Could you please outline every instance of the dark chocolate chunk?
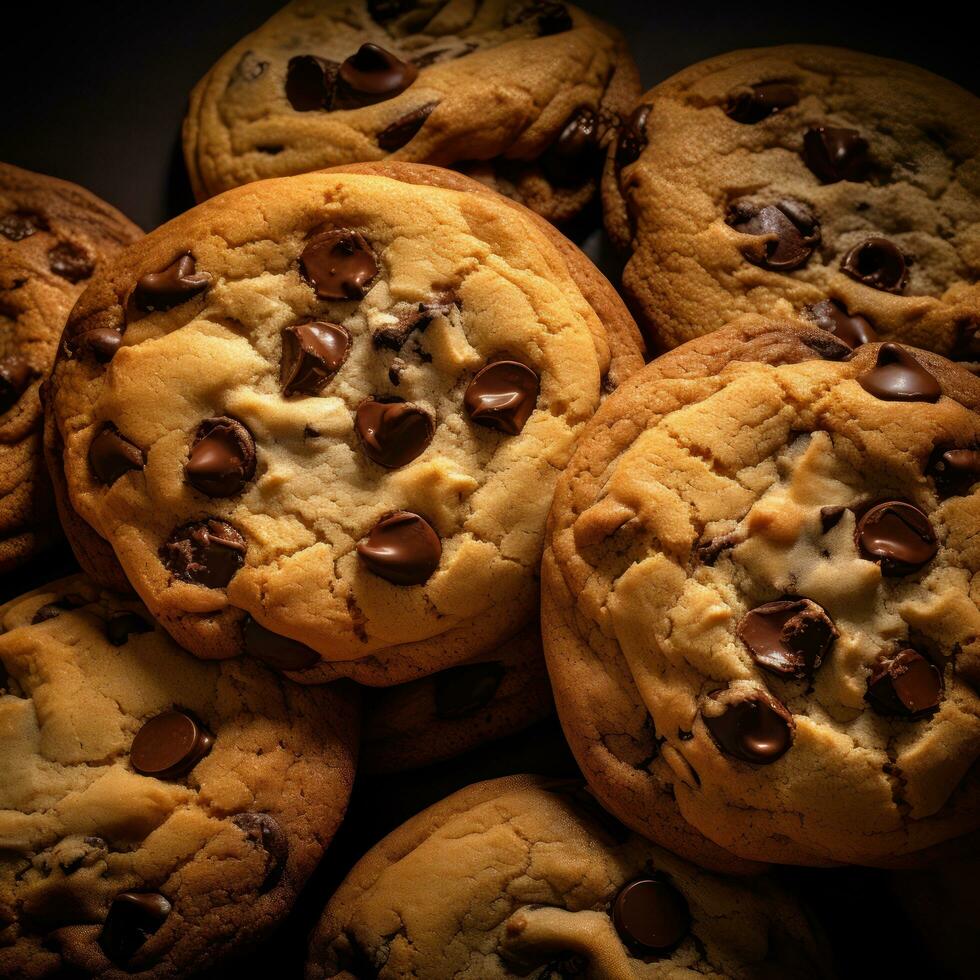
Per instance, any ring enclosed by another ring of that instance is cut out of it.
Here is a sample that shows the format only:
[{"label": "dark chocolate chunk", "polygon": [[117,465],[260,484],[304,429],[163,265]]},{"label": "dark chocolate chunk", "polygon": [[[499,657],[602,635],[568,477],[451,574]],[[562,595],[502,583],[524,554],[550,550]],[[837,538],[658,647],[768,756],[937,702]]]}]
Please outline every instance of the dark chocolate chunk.
[{"label": "dark chocolate chunk", "polygon": [[435,692],[436,716],[441,719],[457,719],[472,715],[484,707],[493,699],[506,672],[504,664],[499,662],[484,662],[486,663],[465,664],[443,670],[435,675]]},{"label": "dark chocolate chunk", "polygon": [[368,399],[357,408],[355,419],[355,427],[365,454],[374,462],[389,469],[407,465],[423,453],[433,438],[435,427],[432,417],[422,409],[401,401],[383,401]]},{"label": "dark chocolate chunk", "polygon": [[885,343],[878,350],[875,366],[857,378],[859,384],[869,393],[880,400],[914,402],[937,402],[942,394],[942,389],[937,379],[908,351],[897,344]]},{"label": "dark chocolate chunk", "polygon": [[364,237],[356,232],[343,229],[336,229],[316,234],[306,245],[300,257],[300,265],[303,276],[314,288],[319,298],[338,300],[363,298],[368,286],[378,273],[378,267],[374,254]]},{"label": "dark chocolate chunk", "polygon": [[160,547],[161,561],[178,579],[210,588],[224,588],[243,564],[246,548],[245,540],[237,530],[225,521],[214,519],[207,519],[183,525],[175,530],[168,541]]},{"label": "dark chocolate chunk", "polygon": [[74,243],[67,241],[62,241],[51,248],[48,253],[49,266],[52,272],[72,283],[77,283],[90,277],[94,271],[95,263],[84,248]]},{"label": "dark chocolate chunk", "polygon": [[807,598],[769,602],[754,608],[738,624],[737,633],[758,665],[776,674],[801,679],[812,675],[830,652],[839,634],[833,622],[820,606]]},{"label": "dark chocolate chunk", "polygon": [[557,185],[570,187],[579,186],[595,176],[599,165],[599,138],[598,119],[594,110],[586,105],[578,108],[566,122],[554,143],[545,151],[540,160],[541,168],[549,179]]},{"label": "dark chocolate chunk", "polygon": [[396,55],[373,43],[365,43],[341,64],[337,70],[333,104],[334,109],[350,109],[369,105],[395,97],[409,87],[418,77],[418,69],[413,63],[401,61]]},{"label": "dark chocolate chunk", "polygon": [[288,839],[279,822],[268,813],[258,812],[245,812],[233,816],[232,821],[243,833],[247,841],[253,846],[262,848],[267,856],[267,869],[259,892],[265,893],[279,883],[287,866],[289,850]]},{"label": "dark chocolate chunk", "polygon": [[734,93],[729,96],[725,110],[726,114],[735,121],[744,124],[756,124],[777,113],[798,103],[799,95],[795,86],[788,82],[775,81],[754,84],[748,89]]},{"label": "dark chocolate chunk", "polygon": [[861,242],[851,248],[845,255],[841,263],[841,270],[854,279],[870,287],[894,293],[901,293],[908,281],[907,261],[900,249],[887,239],[879,237],[872,237]]},{"label": "dark chocolate chunk", "polygon": [[931,561],[938,551],[938,542],[927,515],[913,505],[903,501],[892,500],[877,504],[865,512],[858,521],[855,533],[855,542],[862,557],[879,563],[883,575],[892,577],[912,574]]},{"label": "dark chocolate chunk", "polygon": [[153,631],[153,627],[143,616],[131,611],[121,611],[112,613],[106,623],[106,637],[113,646],[120,646],[127,642],[130,635],[148,633]]},{"label": "dark chocolate chunk", "polygon": [[932,476],[942,497],[962,496],[968,493],[972,486],[980,480],[980,448],[938,447],[932,454],[926,471]]},{"label": "dark chocolate chunk", "polygon": [[877,336],[871,322],[861,314],[851,314],[840,301],[827,299],[805,308],[804,313],[822,329],[832,334],[852,349],[877,340]]},{"label": "dark chocolate chunk", "polygon": [[0,359],[0,414],[6,413],[15,405],[36,377],[37,373],[30,366],[25,359],[17,355],[11,355]]},{"label": "dark chocolate chunk", "polygon": [[942,697],[943,685],[940,672],[928,659],[913,649],[904,649],[892,656],[882,656],[873,667],[869,676],[865,698],[876,713],[888,716],[897,716],[912,720],[928,717],[937,710]]},{"label": "dark chocolate chunk", "polygon": [[691,917],[686,899],[664,876],[658,876],[633,880],[621,889],[613,903],[612,912],[613,923],[624,944],[635,954],[664,954],[670,952],[686,938],[690,931]]},{"label": "dark chocolate chunk", "polygon": [[170,779],[185,775],[210,751],[213,741],[211,734],[188,712],[181,709],[172,709],[161,713],[147,720],[136,734],[130,749],[130,761],[134,769],[142,775],[163,779]]},{"label": "dark chocolate chunk", "polygon": [[269,666],[282,671],[298,671],[306,669],[319,662],[320,658],[316,651],[301,643],[265,628],[248,615],[243,623],[242,632],[242,642],[245,653],[256,658]]},{"label": "dark chocolate chunk", "polygon": [[430,302],[417,304],[405,312],[397,314],[398,323],[376,330],[372,335],[372,341],[377,348],[383,348],[395,351],[400,351],[411,333],[415,331],[423,332],[436,316],[449,314],[456,302],[455,297],[448,291],[435,297]]},{"label": "dark chocolate chunk", "polygon": [[186,481],[196,489],[210,497],[227,497],[240,493],[244,487],[254,476],[256,464],[256,452],[254,440],[248,429],[241,423],[229,417],[212,417],[204,420],[200,423],[184,469]]},{"label": "dark chocolate chunk", "polygon": [[378,133],[377,138],[378,147],[388,152],[393,152],[405,146],[416,136],[439,103],[434,101],[422,105],[397,119]]},{"label": "dark chocolate chunk", "polygon": [[722,713],[713,717],[701,714],[705,725],[720,749],[725,753],[744,762],[760,765],[772,764],[784,755],[792,745],[795,728],[792,716],[783,704],[762,689],[724,705]]},{"label": "dark chocolate chunk", "polygon": [[980,317],[967,317],[957,322],[953,347],[949,355],[951,359],[959,361],[980,361]]},{"label": "dark chocolate chunk", "polygon": [[518,435],[535,408],[540,389],[540,382],[537,374],[522,363],[514,361],[496,361],[487,365],[476,374],[467,387],[464,397],[464,405],[468,415],[474,423],[495,429],[509,435]]},{"label": "dark chocolate chunk", "polygon": [[161,270],[142,276],[138,281],[133,294],[136,307],[143,312],[165,311],[183,303],[206,290],[212,282],[212,276],[206,271],[197,272],[194,257],[189,253],[185,253]]},{"label": "dark chocolate chunk", "polygon": [[810,170],[824,183],[832,183],[842,181],[865,181],[869,175],[872,167],[867,141],[854,129],[827,127],[814,127],[805,132],[803,143],[803,159]]},{"label": "dark chocolate chunk", "polygon": [[370,571],[393,584],[406,586],[422,584],[428,580],[438,567],[442,552],[440,539],[429,523],[419,515],[405,511],[399,511],[381,519],[357,546],[357,551],[361,560]]},{"label": "dark chocolate chunk", "polygon": [[820,241],[820,230],[818,222],[807,207],[794,201],[782,201],[772,205],[758,205],[745,201],[736,201],[731,206],[726,220],[729,225],[742,234],[753,236],[758,239],[742,247],[742,254],[752,263],[773,271],[788,271],[803,267]]},{"label": "dark chocolate chunk", "polygon": [[504,27],[536,19],[538,36],[549,36],[572,29],[573,23],[571,16],[565,4],[551,0],[524,0],[511,5],[504,17]]},{"label": "dark chocolate chunk", "polygon": [[302,112],[327,109],[331,106],[336,75],[339,67],[337,63],[312,55],[298,55],[288,61],[285,88],[286,97],[294,110]]},{"label": "dark chocolate chunk", "polygon": [[109,960],[123,967],[148,939],[161,928],[171,911],[171,902],[161,894],[153,892],[122,892],[114,898],[97,941]]},{"label": "dark chocolate chunk", "polygon": [[0,217],[0,234],[13,241],[19,241],[29,237],[39,231],[47,230],[48,224],[41,216],[31,212],[23,211],[15,211]]},{"label": "dark chocolate chunk", "polygon": [[104,364],[110,362],[122,343],[122,334],[119,330],[109,327],[96,327],[71,338],[67,343],[68,351],[73,355],[77,353],[82,355],[89,354],[98,362]]},{"label": "dark chocolate chunk", "polygon": [[114,425],[107,422],[90,444],[88,455],[89,466],[96,479],[104,485],[110,486],[127,472],[143,470],[145,463],[145,454],[140,448],[120,434]]},{"label": "dark chocolate chunk", "polygon": [[88,600],[81,595],[70,593],[40,607],[35,613],[32,619],[32,625],[38,624],[54,618],[64,611],[80,608],[88,604]]},{"label": "dark chocolate chunk", "polygon": [[635,162],[646,147],[648,142],[646,127],[652,108],[650,104],[641,104],[635,108],[620,130],[615,153],[615,165],[618,170]]},{"label": "dark chocolate chunk", "polygon": [[282,332],[282,352],[280,370],[280,379],[284,394],[288,396],[296,394],[316,395],[328,384],[347,359],[352,345],[352,336],[344,326],[323,321],[315,321],[286,327]]}]

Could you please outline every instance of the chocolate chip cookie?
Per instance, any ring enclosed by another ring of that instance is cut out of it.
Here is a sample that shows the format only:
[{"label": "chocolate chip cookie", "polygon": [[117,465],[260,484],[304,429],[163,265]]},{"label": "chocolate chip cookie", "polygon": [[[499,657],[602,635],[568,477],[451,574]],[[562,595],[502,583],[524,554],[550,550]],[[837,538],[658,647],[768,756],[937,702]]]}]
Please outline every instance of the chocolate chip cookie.
[{"label": "chocolate chip cookie", "polygon": [[817,978],[831,975],[827,948],[794,897],[766,878],[728,879],[707,872],[631,833],[601,809],[580,782],[517,775],[468,786],[410,820],[374,848],[354,868],[331,900],[311,942],[306,979],[421,976],[431,980],[454,978],[587,977],[622,980],[652,976],[777,977]]},{"label": "chocolate chip cookie", "polygon": [[663,355],[619,389],[590,423],[557,487],[544,556],[542,631],[559,714],[580,764],[600,798],[627,824],[687,854],[700,854],[684,833],[692,828],[740,859],[801,864],[912,862],[980,826],[980,617],[974,580],[980,564],[976,535],[980,506],[980,379],[938,355],[890,343],[867,343],[856,351],[821,329],[750,317]]},{"label": "chocolate chip cookie", "polygon": [[789,46],[733,52],[687,68],[643,95],[608,159],[603,185],[607,229],[630,254],[622,285],[654,342],[665,349],[720,327],[741,312],[801,316],[853,346],[875,339],[902,341],[973,363],[980,360],[980,100],[961,88],[917,67],[833,47]]},{"label": "chocolate chip cookie", "polygon": [[0,163],[0,572],[7,571],[43,549],[57,535],[54,507],[42,460],[40,386],[51,365],[68,312],[92,276],[98,263],[141,235],[141,231],[110,206],[76,185]]},{"label": "chocolate chip cookie", "polygon": [[200,657],[223,657],[245,652],[307,683],[343,675],[384,687],[489,654],[535,617],[544,525],[555,479],[603,395],[642,364],[637,330],[613,290],[583,255],[538,216],[455,172],[394,162],[256,183],[207,202],[152,233],[94,283],[74,310],[52,379],[46,442],[64,523],[83,565],[104,583],[131,584],[176,640]]},{"label": "chocolate chip cookie", "polygon": [[621,118],[640,94],[639,75],[619,32],[568,3],[537,0],[295,0],[223,56],[193,91],[184,130],[184,151],[194,190],[199,200],[250,181],[307,172],[331,166],[386,158],[451,166],[480,179],[556,222],[577,215],[595,195],[602,158]]},{"label": "chocolate chip cookie", "polygon": [[535,621],[484,659],[461,664],[406,684],[365,692],[363,734],[360,756],[361,770],[373,773],[385,773],[425,766],[451,758],[489,741],[515,733],[553,714],[554,706],[542,652],[539,624]]},{"label": "chocolate chip cookie", "polygon": [[204,664],[178,648],[138,602],[103,592],[78,575],[0,606],[0,859],[0,976],[16,980],[77,975],[109,977],[188,977],[244,951],[269,934],[285,916],[341,820],[352,783],[357,732],[356,705],[344,684],[312,689],[292,684],[248,659]]}]

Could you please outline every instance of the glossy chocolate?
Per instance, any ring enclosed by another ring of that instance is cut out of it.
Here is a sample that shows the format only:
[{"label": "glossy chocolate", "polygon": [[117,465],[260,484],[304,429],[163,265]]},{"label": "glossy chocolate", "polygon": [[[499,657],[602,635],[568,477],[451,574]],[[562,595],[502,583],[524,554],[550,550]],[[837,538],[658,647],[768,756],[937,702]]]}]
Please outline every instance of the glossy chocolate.
[{"label": "glossy chocolate", "polygon": [[802,679],[813,674],[830,652],[839,634],[833,622],[818,604],[806,598],[770,602],[754,608],[739,623],[737,633],[758,665],[776,674]]},{"label": "glossy chocolate", "polygon": [[148,939],[159,930],[169,916],[172,906],[167,897],[155,892],[124,892],[117,895],[112,902],[98,938],[99,945],[109,960],[123,967]]},{"label": "glossy chocolate", "polygon": [[866,699],[876,713],[888,716],[896,716],[911,720],[927,717],[937,710],[942,699],[943,687],[941,674],[929,660],[913,649],[904,649],[893,656],[883,656],[876,662],[868,678]]},{"label": "glossy chocolate", "polygon": [[256,452],[254,440],[250,432],[242,423],[228,417],[214,417],[203,420],[199,425],[184,468],[185,480],[198,491],[210,497],[225,497],[239,494],[254,475],[256,463]]},{"label": "glossy chocolate", "polygon": [[827,299],[806,308],[803,312],[822,329],[832,334],[852,349],[877,340],[877,335],[869,319],[860,314],[851,314],[840,301]]},{"label": "glossy chocolate", "polygon": [[926,470],[933,478],[942,497],[966,495],[980,479],[980,448],[939,447],[932,455]]},{"label": "glossy chocolate", "polygon": [[365,43],[339,66],[337,71],[333,105],[336,109],[348,109],[362,107],[392,98],[407,89],[418,77],[418,68],[411,63],[403,61],[391,52],[373,43]]},{"label": "glossy chocolate", "polygon": [[738,200],[731,206],[726,221],[735,230],[746,235],[755,236],[758,240],[742,247],[742,254],[752,263],[773,271],[788,271],[803,267],[820,241],[819,224],[806,206],[792,201],[782,201],[775,204],[762,206]]},{"label": "glossy chocolate", "polygon": [[207,519],[186,524],[176,529],[169,540],[160,547],[160,556],[165,567],[181,580],[211,588],[223,588],[243,565],[246,549],[245,540],[237,530],[226,522],[216,519]]},{"label": "glossy chocolate", "polygon": [[937,379],[906,349],[896,344],[884,343],[878,350],[875,366],[857,378],[858,382],[868,393],[881,400],[911,402],[937,402],[942,394],[942,389]]},{"label": "glossy chocolate", "polygon": [[467,414],[474,423],[495,429],[509,435],[518,435],[533,411],[540,391],[540,382],[537,374],[522,363],[511,361],[496,361],[487,365],[478,372],[469,384],[464,395],[464,404]]},{"label": "glossy chocolate", "polygon": [[742,761],[758,765],[769,765],[779,760],[792,746],[795,728],[792,716],[785,706],[765,691],[759,690],[754,693],[724,705],[722,713],[712,717],[702,714],[704,724],[719,747],[724,753]]},{"label": "glossy chocolate", "polygon": [[31,212],[23,211],[8,212],[0,218],[0,234],[13,241],[20,241],[31,236],[39,231],[47,230],[47,223],[41,216]]},{"label": "glossy chocolate", "polygon": [[289,844],[287,836],[279,822],[268,813],[248,811],[234,816],[231,821],[242,831],[247,841],[253,846],[261,848],[266,854],[266,871],[259,893],[265,893],[279,883],[287,866],[289,851]]},{"label": "glossy chocolate", "polygon": [[862,557],[879,563],[883,575],[892,577],[912,574],[931,561],[938,551],[937,538],[926,514],[913,505],[903,501],[892,500],[880,503],[866,511],[858,521],[855,532],[855,542]]},{"label": "glossy chocolate", "polygon": [[795,86],[788,82],[774,81],[754,84],[749,89],[733,93],[728,99],[725,110],[726,114],[735,121],[744,124],[756,124],[776,113],[797,104],[800,97]]},{"label": "glossy chocolate", "polygon": [[612,919],[618,933],[627,947],[635,954],[664,954],[672,950],[686,938],[691,929],[691,916],[686,899],[664,876],[637,879],[625,885],[618,893],[612,907]]},{"label": "glossy chocolate", "polygon": [[190,713],[180,709],[171,709],[146,720],[134,738],[129,755],[132,766],[140,774],[162,779],[170,779],[185,775],[209,752],[213,742],[212,736]]},{"label": "glossy chocolate", "polygon": [[803,136],[803,159],[809,169],[824,183],[833,183],[841,181],[863,181],[868,178],[872,167],[868,143],[857,130],[822,126],[809,129]]},{"label": "glossy chocolate", "polygon": [[620,130],[615,153],[615,165],[618,170],[635,162],[646,147],[648,142],[646,127],[652,108],[650,104],[641,104],[635,108]]},{"label": "glossy chocolate", "polygon": [[143,470],[145,463],[145,455],[140,448],[120,434],[112,423],[107,423],[95,437],[90,444],[88,455],[89,466],[95,478],[102,484],[110,486],[127,472]]},{"label": "glossy chocolate", "polygon": [[95,263],[84,248],[72,242],[64,241],[58,243],[49,250],[48,257],[49,267],[54,274],[74,284],[89,278],[94,273]]},{"label": "glossy chocolate", "polygon": [[144,312],[165,311],[183,303],[206,290],[212,282],[212,276],[206,271],[196,271],[196,263],[191,253],[185,253],[161,270],[142,276],[138,281],[133,294],[134,303],[138,309]]},{"label": "glossy chocolate", "polygon": [[344,326],[323,321],[314,321],[287,327],[282,331],[282,352],[280,368],[280,381],[285,395],[316,395],[327,385],[347,359],[352,345],[352,336]]},{"label": "glossy chocolate", "polygon": [[577,109],[566,122],[554,143],[543,154],[540,161],[542,170],[555,185],[572,187],[578,186],[595,176],[599,162],[599,142],[598,119],[594,110],[586,106]]},{"label": "glossy chocolate", "polygon": [[379,465],[391,469],[407,465],[424,452],[433,438],[435,427],[431,416],[422,409],[401,401],[381,401],[370,399],[358,406],[355,417],[355,427],[365,455]]},{"label": "glossy chocolate", "polygon": [[357,546],[358,555],[367,569],[395,585],[406,586],[422,584],[428,580],[438,567],[442,551],[440,539],[429,523],[422,517],[411,512],[399,511],[381,519]]},{"label": "glossy chocolate", "polygon": [[422,105],[397,119],[378,133],[377,138],[378,147],[388,152],[393,152],[405,146],[416,136],[439,103],[434,101]]},{"label": "glossy chocolate", "polygon": [[298,55],[288,61],[285,88],[286,97],[294,110],[302,112],[329,109],[332,101],[335,80],[339,64],[313,55]]},{"label": "glossy chocolate", "polygon": [[906,286],[908,279],[907,261],[900,249],[887,239],[879,237],[872,237],[861,242],[854,246],[846,253],[841,262],[841,270],[852,278],[872,288],[899,294]]},{"label": "glossy chocolate", "polygon": [[356,232],[344,229],[335,229],[317,234],[308,241],[300,257],[300,268],[305,279],[310,282],[319,298],[338,300],[363,298],[368,286],[378,273],[378,267],[374,254],[364,237]]}]

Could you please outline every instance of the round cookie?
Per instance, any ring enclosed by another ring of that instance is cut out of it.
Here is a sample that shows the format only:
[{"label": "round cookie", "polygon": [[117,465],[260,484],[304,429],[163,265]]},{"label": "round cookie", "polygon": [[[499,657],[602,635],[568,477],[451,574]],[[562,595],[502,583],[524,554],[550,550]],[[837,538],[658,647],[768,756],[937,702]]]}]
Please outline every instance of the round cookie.
[{"label": "round cookie", "polygon": [[[95,283],[75,308],[52,379],[46,443],[63,521],[82,564],[103,582],[130,583],[179,643],[201,657],[225,657],[245,651],[313,684],[344,675],[375,686],[399,683],[490,653],[536,615],[539,560],[552,488],[577,435],[607,392],[642,364],[637,330],[611,287],[580,252],[538,216],[453,172],[406,164],[377,164],[257,183],[208,201],[152,233]],[[117,353],[106,365],[92,354],[92,344],[123,331]]]},{"label": "round cookie", "polygon": [[682,835],[693,828],[729,853],[748,860],[820,865],[841,862],[875,865],[921,862],[936,848],[980,827],[980,618],[974,581],[980,562],[974,531],[980,516],[980,379],[937,355],[891,344],[867,344],[855,352],[820,329],[749,317],[664,355],[619,389],[592,421],[556,488],[543,565],[542,630],[559,716],[582,769],[602,801],[630,826],[689,855],[699,853]]},{"label": "round cookie", "polygon": [[101,261],[143,233],[111,206],[76,185],[0,163],[0,572],[8,571],[45,548],[57,534],[53,500],[42,460],[40,387],[52,364],[67,314]]},{"label": "round cookie", "polygon": [[517,732],[554,714],[554,704],[542,653],[539,624],[535,621],[484,659],[464,663],[402,685],[365,692],[360,770],[369,773],[388,773],[425,766],[458,756],[480,745]]},{"label": "round cookie", "polygon": [[608,232],[629,254],[622,286],[655,346],[666,349],[722,326],[741,313],[804,317],[855,346],[867,339],[898,340],[971,362],[980,360],[980,100],[954,84],[914,66],[837,48],[795,45],[733,52],[689,67],[643,95],[607,161],[602,187]]},{"label": "round cookie", "polygon": [[312,939],[306,979],[419,976],[432,980],[454,978],[568,977],[635,978],[714,976],[731,978],[831,976],[828,950],[794,897],[765,878],[728,880],[703,870],[631,833],[601,810],[579,781],[514,776],[471,785],[417,815],[384,839],[357,864],[331,900]]},{"label": "round cookie", "polygon": [[227,52],[193,90],[184,130],[185,159],[198,200],[254,180],[310,172],[327,167],[387,158],[456,167],[557,222],[576,216],[596,194],[602,156],[622,117],[640,94],[639,75],[620,32],[571,5],[544,0],[296,0]]},{"label": "round cookie", "polygon": [[67,976],[174,978],[190,976],[241,953],[271,933],[288,912],[342,819],[352,784],[357,741],[357,713],[352,692],[342,684],[313,689],[294,685],[247,659],[209,664],[190,657],[153,625],[140,603],[104,592],[77,575],[0,606],[0,855],[0,976],[14,980]]}]

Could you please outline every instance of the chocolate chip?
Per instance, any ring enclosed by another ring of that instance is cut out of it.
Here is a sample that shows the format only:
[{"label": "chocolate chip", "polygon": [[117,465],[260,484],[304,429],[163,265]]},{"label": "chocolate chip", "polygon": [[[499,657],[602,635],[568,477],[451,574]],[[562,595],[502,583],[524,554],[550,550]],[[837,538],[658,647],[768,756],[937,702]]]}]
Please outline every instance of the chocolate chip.
[{"label": "chocolate chip", "polygon": [[280,381],[285,395],[302,394],[317,395],[334,376],[347,359],[352,345],[352,336],[344,326],[323,321],[314,321],[287,327],[282,331],[282,352],[280,370]]},{"label": "chocolate chip", "polygon": [[505,13],[503,22],[505,27],[533,20],[537,21],[538,36],[549,36],[572,29],[573,25],[572,19],[565,4],[551,0],[523,0],[512,5]]},{"label": "chocolate chip", "polygon": [[980,481],[980,450],[973,448],[961,448],[939,447],[933,452],[926,470],[932,476],[941,495],[945,497],[966,495],[974,484]]},{"label": "chocolate chip", "polygon": [[390,124],[377,135],[377,143],[379,147],[387,152],[393,152],[405,146],[416,136],[439,103],[435,101],[423,105],[400,117]]},{"label": "chocolate chip", "polygon": [[648,142],[646,127],[652,108],[650,104],[641,104],[635,108],[628,119],[622,127],[619,133],[615,155],[615,165],[618,170],[635,162],[646,147]]},{"label": "chocolate chip", "polygon": [[857,378],[858,382],[869,393],[880,400],[914,402],[918,401],[937,402],[942,394],[942,389],[937,379],[919,363],[911,353],[897,344],[885,343],[878,350],[875,366]]},{"label": "chocolate chip", "polygon": [[178,708],[165,711],[147,720],[136,734],[130,749],[130,761],[134,769],[141,774],[162,779],[173,778],[187,774],[210,751],[213,741],[211,734],[188,712]]},{"label": "chocolate chip", "polygon": [[852,349],[877,340],[877,336],[871,322],[861,314],[850,314],[842,302],[827,299],[805,308],[804,314],[821,328],[832,334]]},{"label": "chocolate chip", "polygon": [[424,410],[401,401],[382,401],[371,399],[361,403],[356,412],[355,427],[365,454],[374,462],[389,469],[406,465],[422,454],[433,438],[435,428],[431,416]]},{"label": "chocolate chip", "polygon": [[952,351],[949,355],[951,359],[959,361],[973,361],[980,360],[980,317],[968,317],[959,321],[956,325],[956,332]]},{"label": "chocolate chip", "polygon": [[702,565],[712,566],[723,552],[729,550],[744,539],[744,535],[740,532],[732,532],[717,536],[698,543],[695,552],[696,560]]},{"label": "chocolate chip", "polygon": [[292,58],[288,61],[285,88],[286,97],[294,110],[303,112],[330,108],[333,94],[335,78],[339,67],[338,63],[312,55],[300,55]]},{"label": "chocolate chip", "polygon": [[11,355],[0,359],[0,414],[6,413],[16,404],[35,378],[37,374],[21,356]]},{"label": "chocolate chip", "polygon": [[803,141],[803,159],[809,169],[824,183],[833,183],[841,181],[865,181],[872,169],[868,143],[855,129],[828,127],[816,127],[806,131]]},{"label": "chocolate chip", "polygon": [[859,243],[851,248],[842,259],[841,266],[842,271],[852,278],[870,287],[894,293],[902,292],[908,281],[906,258],[896,246],[885,238],[873,237]]},{"label": "chocolate chip", "polygon": [[374,254],[364,237],[355,231],[336,229],[316,234],[306,245],[300,257],[300,267],[304,278],[312,284],[318,297],[322,299],[359,299],[363,297],[368,286],[378,273],[378,268]]},{"label": "chocolate chip", "polygon": [[47,223],[41,216],[31,212],[23,211],[15,211],[0,217],[0,234],[13,241],[19,241],[29,237],[39,231],[48,229]]},{"label": "chocolate chip", "polygon": [[88,600],[83,596],[71,593],[58,598],[52,602],[41,606],[35,613],[31,621],[33,625],[45,622],[58,616],[62,612],[80,608],[88,604]]},{"label": "chocolate chip", "polygon": [[804,345],[808,347],[824,360],[839,361],[848,359],[853,351],[849,346],[837,338],[826,334],[805,334],[800,337]]},{"label": "chocolate chip", "polygon": [[122,335],[119,330],[107,327],[98,327],[89,330],[82,334],[72,338],[68,343],[68,348],[71,353],[91,354],[97,362],[104,364],[111,360],[121,345]]},{"label": "chocolate chip", "polygon": [[379,23],[392,19],[415,7],[418,0],[368,0],[368,10],[372,18]]},{"label": "chocolate chip", "polygon": [[299,671],[309,668],[320,661],[319,654],[308,646],[263,627],[248,615],[244,622],[242,630],[242,642],[245,653],[276,669],[284,671]]},{"label": "chocolate chip", "polygon": [[160,547],[160,557],[165,567],[181,580],[211,588],[224,588],[243,564],[246,548],[245,540],[236,529],[224,521],[215,519],[206,519],[201,521],[188,523],[176,529],[168,541]]},{"label": "chocolate chip", "polygon": [[90,277],[94,271],[95,266],[93,261],[85,249],[75,243],[64,241],[57,244],[49,250],[48,255],[49,266],[52,272],[62,278],[74,284]]},{"label": "chocolate chip", "polygon": [[855,533],[855,542],[863,558],[879,563],[884,576],[901,576],[913,573],[932,560],[938,550],[938,542],[927,515],[913,505],[902,501],[885,501],[867,510],[858,521]]},{"label": "chocolate chip", "polygon": [[289,851],[288,839],[279,822],[269,814],[260,812],[244,812],[234,816],[231,822],[241,829],[246,839],[252,846],[261,847],[267,854],[267,869],[260,891],[264,893],[274,887],[281,879],[287,864]]},{"label": "chocolate chip", "polygon": [[748,90],[736,92],[729,96],[725,110],[726,114],[735,121],[744,124],[756,124],[777,113],[798,103],[799,95],[795,86],[790,83],[776,81],[753,84]]},{"label": "chocolate chip", "polygon": [[565,123],[556,140],[543,154],[540,161],[541,168],[549,179],[557,185],[571,187],[578,186],[595,176],[599,161],[599,142],[598,119],[594,109],[584,106],[578,108]]},{"label": "chocolate chip", "polygon": [[417,78],[418,70],[413,64],[401,61],[396,55],[373,43],[365,43],[339,66],[337,71],[333,107],[337,109],[351,109],[373,104],[392,98],[407,89]]},{"label": "chocolate chip", "polygon": [[913,649],[904,649],[893,656],[883,656],[876,662],[869,676],[865,698],[876,713],[888,716],[896,716],[912,720],[929,716],[938,709],[943,689],[942,678],[936,667],[927,659]]},{"label": "chocolate chip", "polygon": [[165,311],[183,303],[207,289],[213,280],[208,272],[197,272],[195,260],[190,253],[185,253],[163,269],[157,272],[146,274],[139,279],[134,291],[134,300],[138,309],[144,312]]},{"label": "chocolate chip", "polygon": [[782,201],[772,205],[758,205],[745,201],[736,201],[731,206],[726,220],[729,225],[742,234],[754,236],[759,240],[742,247],[742,254],[752,263],[773,271],[789,271],[799,268],[805,264],[820,241],[819,224],[806,206],[794,201]]},{"label": "chocolate chip", "polygon": [[496,361],[483,367],[469,383],[464,396],[464,405],[468,415],[473,422],[511,435],[518,435],[535,407],[540,389],[539,375],[523,364],[515,361]]},{"label": "chocolate chip", "polygon": [[254,476],[256,463],[256,452],[254,440],[248,429],[241,423],[229,417],[212,417],[202,421],[198,428],[184,468],[185,480],[197,490],[210,497],[226,497],[238,494]]},{"label": "chocolate chip", "polygon": [[740,699],[725,704],[722,713],[713,717],[702,715],[706,727],[721,750],[732,757],[751,764],[766,765],[774,763],[788,751],[792,744],[795,727],[792,716],[786,707],[768,693],[759,690]]},{"label": "chocolate chip", "polygon": [[112,613],[106,623],[106,637],[113,646],[121,646],[126,643],[130,635],[148,633],[153,631],[153,626],[144,617],[134,612],[126,611]]},{"label": "chocolate chip", "polygon": [[401,350],[412,331],[424,331],[435,316],[448,315],[457,301],[450,291],[438,295],[430,302],[417,304],[406,311],[396,314],[397,322],[377,330],[372,334],[372,341],[375,347],[397,351]]},{"label": "chocolate chip", "polygon": [[122,966],[126,964],[145,942],[160,929],[170,913],[172,907],[170,901],[161,894],[153,892],[122,892],[114,898],[99,936],[98,942],[103,951],[112,962]]},{"label": "chocolate chip", "polygon": [[90,444],[88,454],[89,467],[97,480],[104,485],[111,486],[127,472],[143,470],[146,461],[144,453],[140,448],[120,434],[112,423],[106,423]]},{"label": "chocolate chip", "polygon": [[497,662],[466,664],[444,670],[435,675],[435,692],[436,716],[441,719],[457,719],[472,715],[487,705],[495,695],[506,671],[503,663]]},{"label": "chocolate chip", "polygon": [[820,516],[822,533],[826,534],[836,526],[842,518],[847,508],[840,506],[825,506],[820,509]]},{"label": "chocolate chip", "polygon": [[438,567],[442,551],[440,539],[429,523],[419,515],[405,511],[398,511],[382,519],[372,528],[367,537],[357,544],[357,551],[361,560],[370,571],[393,584],[406,586],[422,584],[428,580]]},{"label": "chocolate chip", "polygon": [[806,598],[765,603],[751,610],[738,625],[737,634],[749,650],[755,662],[765,669],[777,674],[801,679],[812,675],[830,652],[840,633],[822,607]]},{"label": "chocolate chip", "polygon": [[634,953],[664,954],[675,948],[690,932],[691,918],[687,900],[665,877],[659,876],[634,880],[620,890],[613,904],[612,915],[614,926],[625,944]]}]

